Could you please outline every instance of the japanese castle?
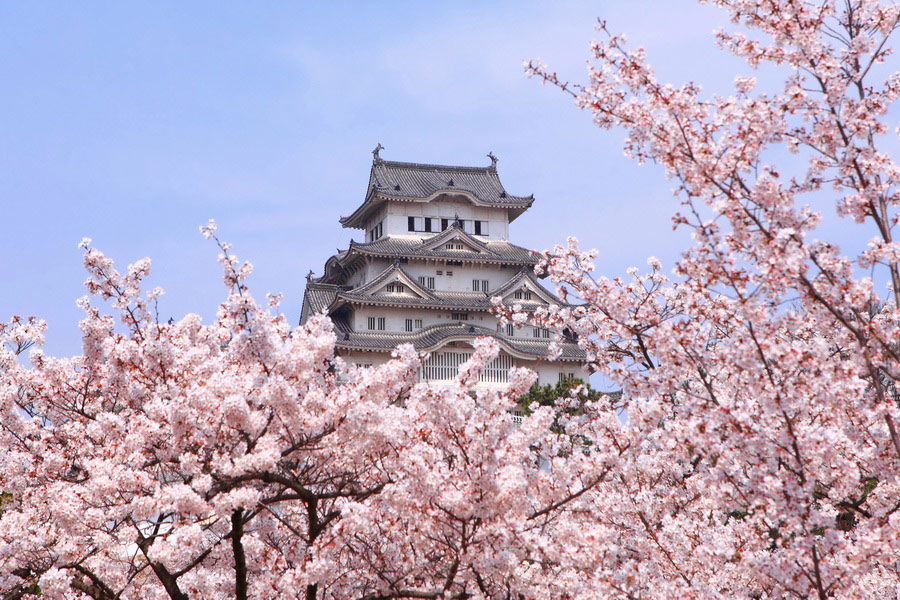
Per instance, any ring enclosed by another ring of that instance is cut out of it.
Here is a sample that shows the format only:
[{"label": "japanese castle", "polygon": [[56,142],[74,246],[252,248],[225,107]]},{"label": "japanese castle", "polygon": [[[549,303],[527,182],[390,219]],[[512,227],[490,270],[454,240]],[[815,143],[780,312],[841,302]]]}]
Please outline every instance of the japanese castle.
[{"label": "japanese castle", "polygon": [[364,367],[387,361],[396,345],[410,342],[417,350],[430,353],[420,377],[437,382],[454,379],[459,365],[471,357],[473,340],[483,335],[497,339],[502,352],[482,373],[479,385],[502,387],[507,383],[509,368],[524,365],[538,373],[540,385],[580,376],[585,357],[575,342],[564,335],[560,341],[561,355],[553,361],[547,360],[548,346],[557,333],[541,328],[503,324],[491,312],[493,297],[500,297],[505,305],[520,304],[525,312],[547,304],[564,305],[563,301],[542,286],[533,272],[538,259],[531,251],[508,242],[510,224],[534,203],[534,197],[508,194],[498,178],[496,157],[488,153],[491,164],[485,167],[465,167],[386,161],[380,157],[381,144],[375,149],[365,198],[352,214],[339,220],[343,227],[364,230],[365,242],[350,241],[349,247],[328,259],[321,277],[308,276],[300,323],[323,311],[331,317],[336,327],[338,353],[347,361]]}]

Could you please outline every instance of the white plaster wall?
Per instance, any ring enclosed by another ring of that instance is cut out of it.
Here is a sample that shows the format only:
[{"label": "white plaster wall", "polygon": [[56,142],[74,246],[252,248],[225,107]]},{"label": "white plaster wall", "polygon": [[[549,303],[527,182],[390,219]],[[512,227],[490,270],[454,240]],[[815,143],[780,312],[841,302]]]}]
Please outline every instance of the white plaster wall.
[{"label": "white plaster wall", "polygon": [[[402,264],[403,269],[416,279],[420,276],[435,277],[435,291],[449,291],[472,292],[472,279],[489,280],[489,289],[494,290],[507,282],[519,271],[518,267],[510,267],[502,268],[498,265],[490,264],[466,264],[462,266],[447,266],[446,261],[436,262],[416,261],[411,259],[408,263]],[[365,281],[369,281],[386,269],[393,262],[387,259],[372,259],[366,269]],[[437,271],[442,271],[443,275],[437,275]],[[453,275],[446,275],[449,270]]]},{"label": "white plaster wall", "polygon": [[[498,329],[498,319],[488,311],[462,310],[456,311],[443,309],[439,310],[427,308],[402,308],[383,306],[357,306],[354,312],[352,320],[353,330],[359,332],[368,332],[368,317],[385,317],[385,333],[407,333],[405,326],[406,319],[422,319],[422,329],[434,325],[458,323],[469,324],[486,328],[493,331],[501,331],[506,336],[507,330],[505,324]],[[508,337],[520,339],[549,341],[554,334],[551,330],[550,338],[536,337],[534,333],[534,327],[527,325],[520,328],[513,328],[513,335]],[[468,320],[462,321],[452,319],[454,312],[464,312],[468,314]]]},{"label": "white plaster wall", "polygon": [[[568,362],[531,361],[515,359],[515,366],[528,368],[538,373],[538,385],[555,385],[559,380],[559,374],[563,373],[566,377],[571,373],[574,377],[587,381],[587,376],[582,370],[580,364]],[[390,359],[389,353],[373,352],[354,352],[342,354],[342,358],[349,364],[359,365],[371,365],[375,366],[383,364]],[[485,387],[504,388],[507,384],[480,384],[476,387]]]},{"label": "white plaster wall", "polygon": [[[354,311],[353,327],[356,332],[368,332],[368,317],[383,317],[387,320],[385,332],[392,333],[406,333],[405,326],[405,319],[422,319],[424,328],[433,325],[445,324],[458,322],[451,319],[452,313],[448,310],[437,310],[422,308],[403,309],[394,307],[368,306],[360,306]],[[469,318],[465,323],[496,330],[497,318],[487,312],[463,311],[468,312]]]},{"label": "white plaster wall", "polygon": [[489,207],[475,206],[466,202],[390,202],[386,203],[386,212],[370,219],[366,226],[367,230],[384,218],[384,235],[415,235],[426,237],[438,232],[408,232],[408,216],[452,219],[457,217],[465,221],[472,220],[480,220],[488,222],[488,234],[475,237],[486,240],[508,240],[509,228],[507,209]]},{"label": "white plaster wall", "polygon": [[559,380],[559,374],[564,373],[566,377],[570,374],[577,378],[587,381],[588,377],[583,371],[580,364],[569,362],[557,362],[541,361],[532,366],[528,366],[538,373],[539,380],[538,381],[539,385],[555,385]]}]

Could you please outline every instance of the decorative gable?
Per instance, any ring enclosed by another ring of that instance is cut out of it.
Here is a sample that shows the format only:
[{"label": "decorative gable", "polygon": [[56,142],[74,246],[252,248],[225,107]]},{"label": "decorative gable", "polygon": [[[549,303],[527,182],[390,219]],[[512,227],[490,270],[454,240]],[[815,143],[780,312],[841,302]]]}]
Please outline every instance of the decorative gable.
[{"label": "decorative gable", "polygon": [[448,253],[459,252],[494,254],[488,248],[486,243],[475,238],[461,229],[458,225],[455,224],[446,230],[430,238],[423,241],[422,249]]},{"label": "decorative gable", "polygon": [[383,271],[377,276],[367,283],[348,291],[348,293],[358,296],[374,296],[406,298],[436,299],[434,293],[409,275],[398,263],[394,263]]},{"label": "decorative gable", "polygon": [[538,305],[561,304],[560,300],[540,285],[529,270],[523,270],[502,286],[487,295],[492,296],[499,296],[504,304],[520,304],[533,307]]},{"label": "decorative gable", "polygon": [[368,293],[375,296],[383,296],[405,298],[417,298],[426,299],[433,298],[434,294],[419,283],[411,278],[407,273],[396,266],[386,278],[377,285],[368,290]]}]

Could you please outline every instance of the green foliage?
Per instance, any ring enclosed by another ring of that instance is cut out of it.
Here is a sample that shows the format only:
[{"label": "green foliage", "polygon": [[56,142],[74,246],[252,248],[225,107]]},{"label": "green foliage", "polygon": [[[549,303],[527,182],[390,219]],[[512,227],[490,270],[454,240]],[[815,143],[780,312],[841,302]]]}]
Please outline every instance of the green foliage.
[{"label": "green foliage", "polygon": [[559,398],[572,398],[574,390],[578,389],[574,396],[574,403],[570,402],[569,412],[577,412],[585,403],[597,401],[606,395],[612,402],[620,394],[605,394],[593,389],[580,378],[562,380],[555,385],[548,384],[540,387],[536,382],[520,399],[520,404],[525,415],[530,415],[535,406],[555,406]]}]

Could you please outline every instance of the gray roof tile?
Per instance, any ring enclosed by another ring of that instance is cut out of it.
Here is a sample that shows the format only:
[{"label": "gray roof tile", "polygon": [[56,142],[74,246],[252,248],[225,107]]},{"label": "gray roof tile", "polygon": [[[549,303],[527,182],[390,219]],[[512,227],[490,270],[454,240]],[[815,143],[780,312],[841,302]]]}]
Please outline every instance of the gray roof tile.
[{"label": "gray roof tile", "polygon": [[366,243],[351,242],[348,253],[352,255],[355,251],[364,254],[388,257],[413,257],[434,258],[501,263],[501,262],[528,265],[538,264],[539,259],[530,250],[504,241],[489,241],[485,243],[485,251],[477,252],[462,250],[428,249],[426,242],[432,238],[417,239],[387,236],[375,241]]},{"label": "gray roof tile", "polygon": [[[487,328],[474,325],[458,324],[430,326],[418,332],[410,333],[387,333],[353,332],[338,326],[339,333],[337,343],[338,349],[349,350],[363,350],[385,352],[392,351],[398,344],[411,343],[418,351],[433,351],[451,338],[470,340],[480,337],[492,337],[497,339],[503,349],[512,354],[538,359],[546,357],[549,344],[548,341],[511,338]],[[586,354],[574,342],[561,342],[562,354],[557,360],[583,362]]]},{"label": "gray roof tile", "polygon": [[512,209],[509,214],[511,221],[531,206],[534,200],[533,196],[517,196],[508,194],[500,182],[496,167],[496,161],[492,157],[492,165],[485,167],[471,167],[385,161],[376,154],[370,171],[369,186],[365,200],[350,216],[341,218],[340,222],[346,227],[360,227],[369,210],[387,200],[412,201],[426,199],[439,192],[461,192],[472,196],[478,204]]},{"label": "gray roof tile", "polygon": [[471,193],[482,202],[506,206],[530,206],[534,197],[526,196],[515,196],[507,194],[500,181],[496,170],[493,166],[483,167],[466,167],[376,160],[373,164],[370,176],[370,187],[386,195],[401,198],[425,198],[440,190],[459,190]]}]

